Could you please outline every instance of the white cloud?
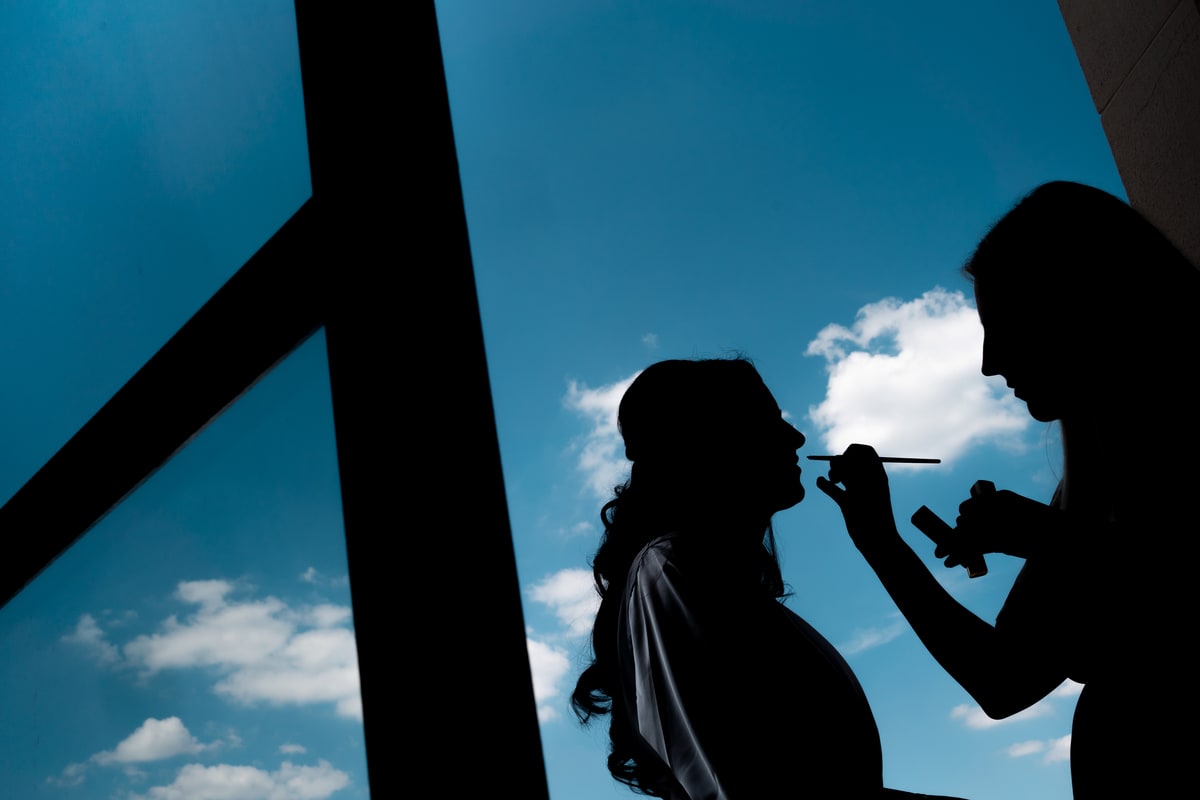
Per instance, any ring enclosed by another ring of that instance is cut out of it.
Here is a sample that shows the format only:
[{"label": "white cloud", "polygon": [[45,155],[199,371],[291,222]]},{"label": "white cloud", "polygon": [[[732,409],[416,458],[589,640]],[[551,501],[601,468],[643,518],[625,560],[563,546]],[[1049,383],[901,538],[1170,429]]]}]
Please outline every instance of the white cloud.
[{"label": "white cloud", "polygon": [[187,729],[179,717],[174,716],[163,719],[148,718],[132,733],[124,739],[112,750],[95,753],[86,762],[69,764],[58,777],[47,778],[47,783],[58,786],[76,786],[84,781],[88,767],[93,764],[104,766],[120,766],[127,776],[137,778],[144,774],[133,765],[169,759],[181,755],[193,755],[221,747],[220,741],[202,745]]},{"label": "white cloud", "polygon": [[333,702],[341,715],[360,718],[359,681],[354,636],[350,630],[340,629],[314,630],[294,635],[287,644],[255,664],[243,665],[215,685],[216,692],[247,704],[263,701],[278,705],[289,704],[298,705],[323,702]]},{"label": "white cloud", "polygon": [[630,377],[593,390],[573,380],[569,384],[564,403],[568,408],[577,412],[587,420],[591,426],[580,445],[577,466],[585,474],[586,484],[599,499],[611,498],[613,488],[626,479],[630,464],[624,457],[623,445],[617,425],[617,415],[620,401],[627,388],[637,376],[636,372]]},{"label": "white cloud", "polygon": [[141,763],[166,759],[185,754],[194,754],[209,749],[213,745],[203,745],[190,733],[178,717],[173,716],[162,720],[149,718],[135,731],[119,743],[114,750],[97,753],[91,758],[95,763],[103,765]]},{"label": "white cloud", "polygon": [[839,453],[852,442],[872,444],[881,454],[954,459],[975,443],[995,441],[1008,446],[1020,446],[1017,437],[1030,424],[1027,412],[998,378],[985,378],[980,372],[982,330],[975,311],[962,293],[936,288],[907,303],[891,297],[860,308],[853,326],[827,325],[809,344],[805,353],[826,358],[828,377],[825,399],[808,412],[828,452]]},{"label": "white cloud", "polygon": [[162,624],[163,632],[147,636],[143,634],[124,646],[126,658],[152,673],[162,669],[202,666],[225,666],[258,664],[285,646],[294,630],[294,624],[282,618],[286,605],[273,597],[262,601],[226,604],[207,601],[193,617],[182,624],[174,614]]},{"label": "white cloud", "polygon": [[[531,599],[550,608],[564,627],[566,636],[578,637],[589,633],[599,604],[599,598],[595,590],[591,570],[568,568],[551,574],[526,589]],[[538,717],[544,723],[559,717],[558,707],[551,702],[563,693],[562,683],[572,668],[567,652],[545,640],[535,638],[530,631],[526,639]],[[560,633],[550,638],[562,638]]]},{"label": "white cloud", "polygon": [[[963,704],[955,707],[950,713],[951,718],[962,720],[968,728],[979,730],[1019,721],[1057,714],[1057,703],[1072,703],[1082,689],[1082,685],[1068,679],[1041,701],[1026,709],[1003,720],[995,720],[988,717],[979,706]],[[1004,750],[1009,757],[1018,758],[1041,754],[1041,762],[1047,765],[1069,760],[1071,736],[1067,736],[1049,740],[1027,740],[1011,744]]]},{"label": "white cloud", "polygon": [[1070,752],[1071,734],[1062,737],[1045,741],[1035,740],[1017,743],[1009,746],[1005,751],[1010,757],[1017,758],[1039,754],[1043,754],[1042,763],[1047,764],[1057,763],[1069,760]]},{"label": "white cloud", "polygon": [[1037,740],[1015,743],[1006,748],[1006,753],[1011,757],[1015,758],[1022,757],[1042,752],[1046,749],[1045,743]]},{"label": "white cloud", "polygon": [[132,610],[127,610],[123,612],[118,616],[111,616],[111,612],[106,610],[105,613],[108,617],[105,622],[111,627],[122,627],[135,621],[138,617],[138,613]]},{"label": "white cloud", "polygon": [[302,618],[306,623],[319,628],[330,628],[348,623],[351,619],[352,613],[350,607],[331,604],[320,604],[309,609],[303,614]]},{"label": "white cloud", "polygon": [[73,632],[62,637],[63,642],[77,645],[83,648],[99,663],[105,665],[111,665],[117,663],[120,659],[118,647],[107,641],[105,634],[91,614],[84,613],[80,618]]},{"label": "white cloud", "polygon": [[973,729],[984,729],[1049,715],[1054,713],[1053,705],[1044,700],[1006,718],[998,720],[988,717],[982,709],[976,705],[961,704],[953,708],[950,713],[950,718],[962,720],[967,727]]},{"label": "white cloud", "polygon": [[567,627],[569,634],[577,636],[590,632],[600,602],[591,570],[576,568],[567,568],[552,574],[530,587],[528,591],[532,599],[551,608],[560,622]]},{"label": "white cloud", "polygon": [[659,345],[659,340],[657,334],[652,333],[648,333],[643,335],[641,340],[643,345],[649,349],[657,349]]},{"label": "white cloud", "polygon": [[254,767],[225,764],[210,766],[191,764],[184,766],[170,785],[153,787],[144,795],[131,795],[131,800],[323,800],[350,784],[349,774],[333,768],[326,760],[319,760],[317,766],[300,766],[284,760],[278,770],[270,772]]},{"label": "white cloud", "polygon": [[283,754],[303,754],[307,752],[306,748],[302,745],[290,743],[285,743],[279,747],[279,752]]},{"label": "white cloud", "polygon": [[362,719],[356,648],[349,607],[327,604],[293,609],[277,598],[238,600],[229,598],[235,586],[223,580],[181,582],[175,596],[200,608],[182,621],[174,615],[165,620],[156,634],[139,636],[124,646],[125,659],[142,669],[144,679],[166,669],[211,668],[219,677],[213,688],[216,693],[242,703],[302,704],[331,703],[341,717]]},{"label": "white cloud", "polygon": [[201,580],[199,581],[185,581],[178,584],[176,592],[177,597],[187,603],[198,604],[206,608],[215,607],[223,605],[225,596],[232,592],[234,588],[233,584],[224,580]]},{"label": "white cloud", "polygon": [[301,581],[315,585],[338,586],[343,586],[348,585],[348,576],[344,575],[340,577],[326,577],[314,567],[310,566],[298,576]]},{"label": "white cloud", "polygon": [[46,779],[47,784],[54,786],[65,788],[80,785],[85,780],[88,763],[72,763],[65,768],[59,776],[51,776]]},{"label": "white cloud", "polygon": [[557,708],[548,702],[554,698],[558,697],[561,692],[561,682],[570,670],[570,660],[565,652],[546,643],[527,637],[527,646],[538,718],[543,723],[558,717]]},{"label": "white cloud", "polygon": [[1042,761],[1047,764],[1069,761],[1070,755],[1071,733],[1048,742],[1048,750]]},{"label": "white cloud", "polygon": [[846,657],[886,644],[901,635],[908,629],[908,624],[896,614],[898,618],[886,627],[856,630],[852,639],[848,642],[837,646],[838,650]]},{"label": "white cloud", "polygon": [[351,696],[344,697],[337,701],[335,708],[338,714],[343,717],[354,719],[361,721],[363,718],[363,708],[361,694],[357,692]]},{"label": "white cloud", "polygon": [[569,537],[591,537],[595,532],[595,527],[592,523],[584,521],[579,521],[570,526],[565,532]]}]

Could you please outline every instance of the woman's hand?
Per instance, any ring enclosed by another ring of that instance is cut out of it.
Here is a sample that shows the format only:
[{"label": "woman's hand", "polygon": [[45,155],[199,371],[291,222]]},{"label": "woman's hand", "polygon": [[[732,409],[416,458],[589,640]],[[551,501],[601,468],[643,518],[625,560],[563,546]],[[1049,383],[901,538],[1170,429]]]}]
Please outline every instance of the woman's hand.
[{"label": "woman's hand", "polygon": [[1044,504],[1007,490],[974,494],[960,505],[955,527],[956,535],[941,543],[935,551],[935,557],[944,558],[947,568],[960,565],[962,557],[972,554],[1001,553],[1027,559],[1040,553],[1055,536],[1062,524],[1062,513]]},{"label": "woman's hand", "polygon": [[[1028,651],[1022,643],[998,637],[996,629],[956,601],[896,532],[886,472],[873,448],[856,443],[830,462],[829,479],[817,478],[816,485],[840,506],[851,537],[919,638],[936,660],[977,701],[989,716],[999,719],[1024,709],[1046,695],[1067,677],[1058,664],[1045,662],[1040,653]],[[999,519],[1029,520],[1040,504],[1008,493],[997,492],[962,505],[964,534],[986,536],[1008,551],[1025,548],[1012,537],[1000,537],[996,531]]]},{"label": "woman's hand", "polygon": [[828,478],[818,476],[815,481],[819,489],[833,499],[841,509],[849,534],[861,551],[866,552],[886,536],[898,537],[893,515],[887,475],[874,448],[864,444],[851,444],[842,455],[831,460]]}]

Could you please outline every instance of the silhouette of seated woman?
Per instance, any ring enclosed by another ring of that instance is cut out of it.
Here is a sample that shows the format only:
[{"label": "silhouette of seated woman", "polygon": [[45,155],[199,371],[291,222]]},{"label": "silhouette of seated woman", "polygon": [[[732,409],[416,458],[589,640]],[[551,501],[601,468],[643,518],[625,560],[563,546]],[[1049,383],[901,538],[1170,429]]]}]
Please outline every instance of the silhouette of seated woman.
[{"label": "silhouette of seated woman", "polygon": [[611,712],[609,770],[615,778],[638,791],[674,800],[811,797],[864,798],[911,795],[883,790],[880,738],[867,699],[846,662],[820,634],[780,602],[785,593],[771,527],[772,514],[798,504],[804,497],[797,452],[806,439],[787,421],[753,366],[747,360],[717,359],[653,363],[632,382],[619,405],[619,426],[632,467],[630,478],[601,510],[604,534],[592,565],[602,600],[591,637],[595,661],[581,674],[571,700],[582,721]]},{"label": "silhouette of seated woman", "polygon": [[1026,560],[993,626],[980,619],[949,596],[897,534],[885,474],[872,448],[853,444],[816,483],[840,505],[850,535],[932,655],[993,719],[1004,718],[1034,705],[1068,678],[1084,684],[1072,724],[1071,771],[1075,798],[1163,797],[1189,794],[1194,771],[1190,759],[1194,734],[1178,730],[1195,719],[1195,690],[1175,683],[1193,674],[1194,578],[1200,425],[1193,388],[1199,343],[1200,273],[1163,235],[1127,204],[1095,188],[1057,181],[1034,189],[989,231],[963,270],[972,282],[984,335],[982,373],[1002,376],[1036,420],[1059,422],[1063,449],[1062,479],[1048,505],[1005,490],[970,498],[960,504],[955,543],[934,553],[953,567],[973,553],[1003,552]]}]

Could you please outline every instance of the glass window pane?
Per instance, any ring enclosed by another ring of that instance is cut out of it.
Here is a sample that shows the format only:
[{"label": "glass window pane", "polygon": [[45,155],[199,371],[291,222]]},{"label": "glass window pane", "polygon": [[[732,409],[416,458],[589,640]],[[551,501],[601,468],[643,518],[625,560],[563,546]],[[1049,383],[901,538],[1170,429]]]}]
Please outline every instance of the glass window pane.
[{"label": "glass window pane", "polygon": [[[599,509],[628,470],[614,415],[622,390],[637,371],[656,360],[747,353],[808,442],[801,455],[839,452],[852,441],[869,441],[890,454],[943,458],[938,468],[893,472],[892,495],[904,535],[969,608],[992,620],[1020,565],[1015,559],[989,558],[990,575],[976,582],[944,569],[906,518],[923,503],[952,520],[974,479],[985,477],[1030,497],[1049,499],[1056,478],[1053,446],[998,379],[987,385],[979,369],[980,329],[960,266],[986,228],[1037,182],[1066,177],[1123,193],[1110,151],[1058,8],[1046,1],[893,3],[779,1],[616,3],[605,0],[437,0],[438,15],[480,306],[550,791],[557,800],[633,797],[605,769],[607,718],[581,730],[566,701],[586,660],[595,597],[588,562],[600,539]],[[989,726],[970,697],[933,662],[847,536],[837,507],[812,485],[821,465],[804,461],[808,499],[774,518],[793,607],[843,651],[869,696],[882,736],[886,778],[893,787],[971,797],[1069,796],[1069,769],[1061,757],[1074,699],[1069,685],[1012,725]]]},{"label": "glass window pane", "polygon": [[240,267],[311,194],[293,3],[288,0],[149,3],[126,0],[85,4],[16,0],[0,5],[0,185],[0,362],[6,375],[0,405],[0,501],[7,499]]},{"label": "glass window pane", "polygon": [[7,797],[217,797],[351,800],[369,797],[356,654],[324,340],[320,332],[268,375],[105,518],[0,612],[0,768]]}]

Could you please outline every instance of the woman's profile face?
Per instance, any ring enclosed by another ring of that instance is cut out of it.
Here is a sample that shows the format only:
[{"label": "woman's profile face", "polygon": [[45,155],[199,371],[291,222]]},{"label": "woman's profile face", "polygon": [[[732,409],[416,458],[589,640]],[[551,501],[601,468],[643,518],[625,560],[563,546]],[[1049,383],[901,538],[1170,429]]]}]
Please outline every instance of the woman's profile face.
[{"label": "woman's profile face", "polygon": [[749,386],[743,401],[731,416],[736,418],[729,420],[728,464],[730,482],[746,493],[753,502],[760,502],[772,513],[794,506],[804,498],[805,490],[800,480],[801,472],[797,450],[805,443],[805,437],[785,419],[774,397],[759,378],[754,385]]},{"label": "woman's profile face", "polygon": [[1070,405],[1073,380],[1071,374],[1075,360],[1070,355],[1069,338],[1064,309],[1057,309],[1044,297],[1032,292],[998,286],[992,281],[975,281],[976,306],[984,332],[981,372],[987,376],[1001,375],[1017,397],[1025,402],[1031,416],[1040,421],[1047,422],[1061,419]]}]

